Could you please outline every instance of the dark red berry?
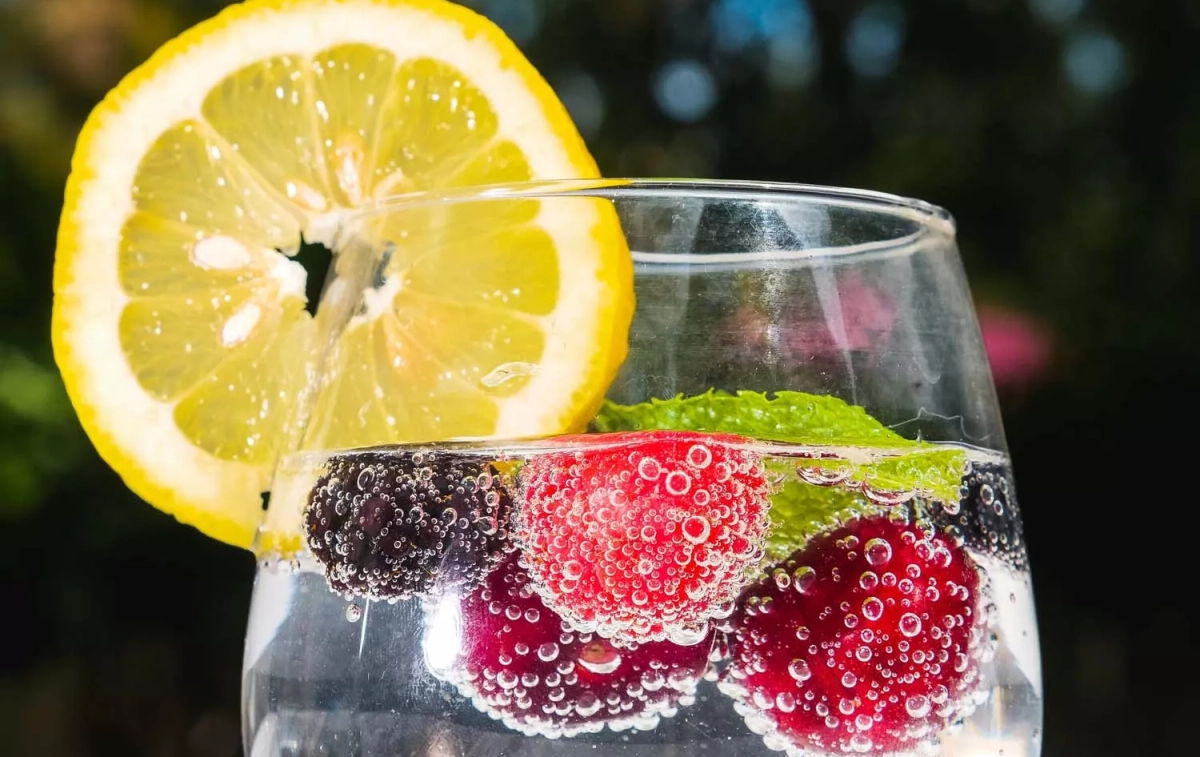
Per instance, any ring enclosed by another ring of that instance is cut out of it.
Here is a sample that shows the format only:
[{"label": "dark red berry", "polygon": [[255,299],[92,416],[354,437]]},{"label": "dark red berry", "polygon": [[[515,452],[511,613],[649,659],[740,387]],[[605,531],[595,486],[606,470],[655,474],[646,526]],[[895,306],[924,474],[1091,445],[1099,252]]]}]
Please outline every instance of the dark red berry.
[{"label": "dark red berry", "polygon": [[736,701],[736,708],[771,747],[790,751],[900,753],[935,741],[939,730],[972,710],[986,630],[980,598],[980,573],[970,557],[947,537],[881,515],[854,521],[812,539],[803,549],[767,571],[767,575],[744,594],[733,617],[732,660],[718,685]]},{"label": "dark red berry", "polygon": [[[664,641],[620,648],[595,634],[575,632],[562,618],[546,607],[533,588],[515,553],[489,574],[484,583],[455,606],[449,600],[427,604],[427,629],[461,628],[461,652],[451,660],[427,660],[434,675],[451,682],[482,711],[520,733],[553,738],[598,732],[606,726],[615,731],[653,729],[662,717],[672,717],[680,706],[691,705],[696,686],[706,669],[713,638],[711,633],[688,647]],[[440,613],[462,613],[454,622],[445,622]]]},{"label": "dark red berry", "polygon": [[546,602],[578,629],[591,630],[622,643],[669,639],[682,642],[706,633],[709,619],[731,612],[734,599],[747,582],[747,571],[762,555],[769,503],[765,470],[757,454],[741,447],[744,437],[679,431],[652,431],[588,436],[577,450],[540,456],[525,464],[520,477],[524,506],[517,516],[517,531],[534,586]]},{"label": "dark red berry", "polygon": [[495,469],[483,458],[441,452],[386,451],[349,453],[332,457],[312,490],[305,512],[306,541],[313,555],[324,568],[329,585],[336,592],[379,599],[404,598],[447,586],[472,585],[500,559],[506,546],[511,499]]}]

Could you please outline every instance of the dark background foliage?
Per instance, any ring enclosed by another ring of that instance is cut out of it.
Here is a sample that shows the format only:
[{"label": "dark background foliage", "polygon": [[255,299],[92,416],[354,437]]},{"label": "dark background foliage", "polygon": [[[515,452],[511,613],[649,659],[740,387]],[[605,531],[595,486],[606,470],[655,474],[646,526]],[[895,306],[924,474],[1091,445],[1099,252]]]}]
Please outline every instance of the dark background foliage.
[{"label": "dark background foliage", "polygon": [[[1194,755],[1200,674],[1195,587],[1194,484],[1166,446],[1174,431],[1190,438],[1200,350],[1197,244],[1200,191],[1200,3],[1193,0],[871,0],[476,0],[470,3],[503,25],[564,98],[607,175],[728,177],[860,186],[923,198],[953,211],[999,386],[1025,514],[1042,637],[1047,701],[1045,748],[1048,757],[1105,754]],[[13,755],[179,755],[229,757],[237,753],[240,656],[253,569],[250,555],[207,540],[139,502],[94,454],[67,404],[50,353],[48,332],[54,235],[74,137],[89,109],[122,75],[168,38],[226,4],[220,0],[0,0],[0,517],[4,644],[0,646],[0,735]]]}]

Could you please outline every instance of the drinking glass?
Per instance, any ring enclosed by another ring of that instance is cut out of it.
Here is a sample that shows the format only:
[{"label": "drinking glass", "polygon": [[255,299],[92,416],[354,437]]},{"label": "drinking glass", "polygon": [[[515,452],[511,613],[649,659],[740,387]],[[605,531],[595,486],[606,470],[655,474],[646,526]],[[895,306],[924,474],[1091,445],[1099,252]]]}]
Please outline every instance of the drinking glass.
[{"label": "drinking glass", "polygon": [[[652,180],[592,180],[520,184],[408,195],[384,201],[342,223],[338,256],[317,313],[326,352],[314,363],[312,396],[336,390],[337,374],[367,363],[337,348],[339,333],[373,307],[398,271],[477,228],[479,245],[525,223],[564,224],[588,214],[618,222],[632,256],[635,302],[625,359],[589,432],[560,437],[451,440],[373,436],[361,417],[324,414],[314,398],[291,453],[278,464],[267,528],[293,530],[303,542],[295,554],[264,554],[257,573],[244,652],[243,742],[247,755],[728,755],[805,754],[1038,755],[1043,689],[1031,586],[1011,468],[989,369],[949,214],[923,202],[867,191],[783,184]],[[350,573],[333,582],[311,502],[339,486],[348,507],[373,507],[382,486],[423,477],[486,501],[493,525],[421,568],[424,589],[407,598],[355,595]],[[347,451],[320,447],[339,429],[375,445]],[[522,258],[508,254],[494,264],[497,281],[519,281]],[[531,380],[525,371],[483,365],[493,382]]]}]

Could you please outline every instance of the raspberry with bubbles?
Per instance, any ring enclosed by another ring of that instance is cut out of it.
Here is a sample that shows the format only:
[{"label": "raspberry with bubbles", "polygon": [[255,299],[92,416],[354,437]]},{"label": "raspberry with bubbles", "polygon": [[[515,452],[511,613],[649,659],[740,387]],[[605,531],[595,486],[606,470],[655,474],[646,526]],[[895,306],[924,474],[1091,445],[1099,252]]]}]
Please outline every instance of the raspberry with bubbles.
[{"label": "raspberry with bubbles", "polygon": [[815,537],[745,591],[732,618],[731,662],[718,683],[754,732],[762,734],[767,746],[794,754],[886,753],[910,754],[934,745],[941,729],[972,712],[979,686],[981,663],[989,656],[988,617],[982,595],[980,571],[965,549],[925,524],[910,524],[897,517],[875,516],[852,521]]},{"label": "raspberry with bubbles", "polygon": [[[713,632],[686,646],[664,641],[620,648],[595,634],[575,631],[546,606],[530,585],[529,577],[514,553],[489,574],[481,586],[457,602],[449,595],[441,602],[426,604],[426,662],[432,675],[450,682],[480,710],[520,733],[554,738],[599,732],[606,727],[614,731],[648,731],[694,702],[697,685],[708,668]],[[460,633],[459,643],[445,643]]]},{"label": "raspberry with bubbles", "polygon": [[706,632],[711,618],[726,616],[747,580],[748,570],[761,558],[768,521],[769,488],[761,458],[745,446],[747,439],[735,435],[674,431],[647,431],[573,437],[562,441],[578,447],[534,458],[520,472],[523,507],[517,517],[516,530],[533,586],[546,603],[579,630],[592,630],[621,644],[670,639],[684,643]]}]

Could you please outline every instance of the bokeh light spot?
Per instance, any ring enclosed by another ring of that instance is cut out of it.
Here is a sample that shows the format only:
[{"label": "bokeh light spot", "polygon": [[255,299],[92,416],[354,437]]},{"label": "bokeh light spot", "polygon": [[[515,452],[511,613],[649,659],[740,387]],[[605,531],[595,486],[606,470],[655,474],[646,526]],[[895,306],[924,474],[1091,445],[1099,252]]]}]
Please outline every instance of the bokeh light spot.
[{"label": "bokeh light spot", "polygon": [[543,9],[540,0],[488,0],[483,7],[482,12],[504,30],[507,35],[517,44],[523,44],[533,39],[541,28],[543,17]]},{"label": "bokeh light spot", "polygon": [[605,113],[604,96],[596,79],[589,73],[578,71],[560,76],[555,88],[559,97],[568,111],[577,128],[585,138],[595,134],[604,121]]},{"label": "bokeh light spot", "polygon": [[711,8],[710,19],[715,45],[723,51],[739,51],[759,42],[811,36],[813,23],[810,8],[805,0],[720,0]]},{"label": "bokeh light spot", "polygon": [[653,90],[656,102],[662,111],[674,120],[685,122],[695,121],[705,116],[715,104],[717,96],[716,82],[709,68],[698,60],[675,60],[664,65],[654,77]]},{"label": "bokeh light spot", "polygon": [[772,39],[768,47],[767,76],[772,85],[780,89],[796,89],[808,83],[816,74],[819,63],[819,48],[815,40],[810,36],[791,36]]},{"label": "bokeh light spot", "polygon": [[865,6],[853,20],[846,36],[846,54],[849,65],[858,75],[871,78],[884,76],[891,73],[897,65],[905,36],[905,15],[901,7],[893,2],[876,2]]},{"label": "bokeh light spot", "polygon": [[1079,90],[1092,95],[1101,95],[1109,93],[1119,84],[1125,70],[1123,46],[1110,34],[1103,31],[1088,31],[1074,35],[1068,42],[1064,51],[1063,66],[1070,83]]},{"label": "bokeh light spot", "polygon": [[1069,21],[1077,17],[1086,5],[1086,0],[1029,0],[1029,6],[1034,15],[1046,23],[1059,24]]}]

